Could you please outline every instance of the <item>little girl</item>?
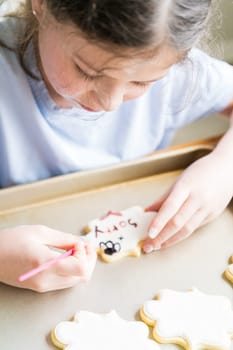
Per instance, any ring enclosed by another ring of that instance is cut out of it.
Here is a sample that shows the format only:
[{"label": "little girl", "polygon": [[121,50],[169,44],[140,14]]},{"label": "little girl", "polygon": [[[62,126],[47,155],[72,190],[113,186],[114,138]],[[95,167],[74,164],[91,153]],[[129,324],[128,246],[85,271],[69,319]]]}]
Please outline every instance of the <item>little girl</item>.
[{"label": "little girl", "polygon": [[[211,0],[28,0],[17,15],[2,18],[0,25],[0,155],[1,162],[0,186],[4,187],[31,182],[62,174],[105,166],[142,157],[167,145],[176,129],[192,121],[218,111],[230,116],[233,105],[233,69],[230,65],[212,58],[195,48],[206,29],[210,13]],[[144,247],[146,253],[169,246],[187,237],[196,229],[221,213],[230,201],[233,191],[233,129],[231,126],[212,153],[197,161],[185,170],[176,183],[160,201],[153,204],[147,209],[159,211],[151,224]],[[93,248],[81,241],[75,236],[40,226],[23,226],[2,230],[0,250],[0,282],[40,291],[45,291],[69,287],[89,278],[94,268],[96,258]],[[56,266],[37,275],[21,284],[17,280],[19,274],[59,254],[48,247],[56,247],[64,249],[75,248],[77,254],[59,262]]]}]

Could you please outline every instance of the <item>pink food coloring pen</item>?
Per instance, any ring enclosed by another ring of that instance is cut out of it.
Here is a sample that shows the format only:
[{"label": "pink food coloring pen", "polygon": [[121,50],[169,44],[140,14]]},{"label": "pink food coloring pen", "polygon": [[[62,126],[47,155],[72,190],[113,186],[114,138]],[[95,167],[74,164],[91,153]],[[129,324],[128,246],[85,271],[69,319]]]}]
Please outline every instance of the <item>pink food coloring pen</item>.
[{"label": "pink food coloring pen", "polygon": [[22,282],[28,279],[42,271],[46,270],[47,269],[51,266],[55,264],[59,261],[69,256],[71,256],[75,253],[75,249],[71,249],[61,254],[55,258],[50,260],[31,270],[19,276],[18,279],[19,282]]}]

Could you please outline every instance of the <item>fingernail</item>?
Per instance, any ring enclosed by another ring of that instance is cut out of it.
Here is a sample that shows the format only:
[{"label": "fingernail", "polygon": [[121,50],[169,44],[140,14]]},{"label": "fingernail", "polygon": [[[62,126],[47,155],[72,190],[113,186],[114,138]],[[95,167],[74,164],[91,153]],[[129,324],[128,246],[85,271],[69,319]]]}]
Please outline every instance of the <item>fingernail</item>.
[{"label": "fingernail", "polygon": [[143,246],[143,251],[146,253],[151,253],[153,250],[154,249],[152,245],[148,244],[147,244]]},{"label": "fingernail", "polygon": [[154,251],[160,250],[161,248],[161,246],[159,245],[155,245],[153,248]]},{"label": "fingernail", "polygon": [[158,234],[158,230],[157,230],[154,228],[153,228],[149,230],[148,236],[152,239],[154,239]]}]

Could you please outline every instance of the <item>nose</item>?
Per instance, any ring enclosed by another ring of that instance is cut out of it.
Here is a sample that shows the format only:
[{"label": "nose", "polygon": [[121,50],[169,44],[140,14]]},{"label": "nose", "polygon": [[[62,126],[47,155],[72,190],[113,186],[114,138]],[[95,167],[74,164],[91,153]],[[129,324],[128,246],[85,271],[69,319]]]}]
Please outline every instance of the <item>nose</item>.
[{"label": "nose", "polygon": [[123,103],[125,91],[125,87],[124,84],[112,81],[107,84],[103,85],[98,89],[97,94],[101,107],[106,111],[111,111],[115,110]]}]

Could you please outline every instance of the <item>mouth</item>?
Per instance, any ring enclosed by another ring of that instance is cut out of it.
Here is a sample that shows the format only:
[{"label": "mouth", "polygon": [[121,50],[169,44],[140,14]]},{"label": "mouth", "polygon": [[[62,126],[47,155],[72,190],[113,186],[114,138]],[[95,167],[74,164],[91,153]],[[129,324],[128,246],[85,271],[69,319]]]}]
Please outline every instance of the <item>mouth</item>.
[{"label": "mouth", "polygon": [[91,108],[91,107],[84,105],[80,103],[79,103],[82,108],[88,111],[93,112],[98,112],[101,110],[96,110]]}]

